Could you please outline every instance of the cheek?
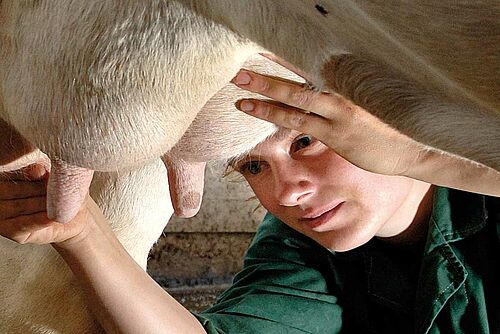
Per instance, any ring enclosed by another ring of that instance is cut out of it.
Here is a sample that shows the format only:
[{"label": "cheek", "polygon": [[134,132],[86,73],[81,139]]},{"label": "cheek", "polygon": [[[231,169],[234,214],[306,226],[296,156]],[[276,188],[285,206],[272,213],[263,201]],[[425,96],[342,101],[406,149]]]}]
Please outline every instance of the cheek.
[{"label": "cheek", "polygon": [[378,193],[378,197],[380,201],[392,203],[393,202],[400,202],[404,200],[410,191],[412,187],[412,181],[408,179],[402,177],[398,177],[382,176],[385,180],[382,181],[380,186],[378,187],[380,190]]},{"label": "cheek", "polygon": [[264,208],[275,216],[282,221],[289,221],[290,219],[287,214],[287,207],[281,206],[276,198],[275,198],[273,189],[274,181],[272,176],[262,176],[264,177],[255,178],[251,179],[247,178],[247,181],[250,186],[258,199],[260,203]]},{"label": "cheek", "polygon": [[314,181],[322,185],[336,185],[344,187],[346,185],[355,185],[363,179],[363,174],[368,173],[349,162],[337,154],[331,149],[325,149],[321,154],[315,155],[310,157],[310,163],[309,163],[311,174],[315,176]]},{"label": "cheek", "polygon": [[411,189],[411,180],[401,177],[393,177],[389,176],[375,175],[372,182],[368,182],[361,189],[363,201],[361,202],[365,213],[373,218],[372,219],[380,223],[384,222],[394,214],[406,199]]},{"label": "cheek", "polygon": [[368,172],[353,165],[336,154],[331,154],[329,160],[328,169],[321,177],[321,192],[330,197],[343,199],[350,203],[349,210],[345,210],[348,215],[347,220],[358,221],[364,221],[367,225],[375,224],[379,224],[392,215],[406,197],[411,189],[411,181],[407,178],[392,176],[387,176]]},{"label": "cheek", "polygon": [[269,180],[263,180],[266,178],[253,178],[251,179],[247,178],[247,181],[256,196],[261,204],[263,205],[265,209],[273,213],[274,214],[276,210],[277,206],[277,201],[273,200],[273,196],[272,187],[268,186],[273,182]]}]

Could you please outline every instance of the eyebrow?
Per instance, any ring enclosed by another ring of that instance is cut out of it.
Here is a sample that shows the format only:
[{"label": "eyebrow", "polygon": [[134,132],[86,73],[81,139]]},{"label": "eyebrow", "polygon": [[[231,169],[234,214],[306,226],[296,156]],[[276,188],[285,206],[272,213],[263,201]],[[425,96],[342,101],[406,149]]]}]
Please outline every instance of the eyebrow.
[{"label": "eyebrow", "polygon": [[227,158],[226,165],[234,169],[236,165],[237,164],[245,158],[241,155],[233,157],[232,157],[228,159]]},{"label": "eyebrow", "polygon": [[227,160],[227,165],[235,169],[236,165],[245,160],[248,161],[260,161],[260,155],[253,155],[248,152],[247,153],[239,155],[240,156],[233,157]]},{"label": "eyebrow", "polygon": [[279,140],[285,139],[292,131],[291,129],[280,127],[278,131],[271,136],[270,138],[273,138]]},{"label": "eyebrow", "polygon": [[267,140],[271,139],[275,139],[279,141],[284,139],[289,136],[292,130],[284,127],[279,127],[277,131],[273,134],[254,147],[247,151],[235,156],[231,157],[226,160],[226,166],[232,167],[234,169],[236,165],[240,162],[244,160],[255,161],[260,161],[260,156],[252,155],[249,153],[254,149]]}]

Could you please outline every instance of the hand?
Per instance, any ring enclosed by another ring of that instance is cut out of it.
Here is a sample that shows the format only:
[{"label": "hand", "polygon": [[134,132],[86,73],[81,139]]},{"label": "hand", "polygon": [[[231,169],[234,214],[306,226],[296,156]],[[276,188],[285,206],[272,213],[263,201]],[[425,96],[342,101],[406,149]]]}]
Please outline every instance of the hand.
[{"label": "hand", "polygon": [[[372,172],[391,175],[405,175],[414,162],[418,160],[420,153],[425,151],[425,146],[400,133],[374,116],[345,98],[335,93],[316,92],[302,84],[260,74],[242,69],[232,82],[241,88],[270,98],[274,101],[248,99],[239,101],[237,108],[251,115],[278,125],[312,135],[333,149],[340,155],[359,167]],[[287,65],[281,60],[281,65]],[[293,67],[287,66],[293,71]]]},{"label": "hand", "polygon": [[[237,108],[251,115],[271,122],[283,127],[293,129],[314,136],[353,164],[366,170],[381,174],[406,176],[432,184],[495,196],[500,196],[500,172],[488,167],[448,153],[424,145],[400,133],[376,117],[339,94],[313,91],[305,85],[277,78],[262,75],[242,69],[233,81],[238,87],[271,98],[272,101],[249,99],[238,101]],[[276,57],[268,57],[300,75],[301,73],[288,63]]]},{"label": "hand", "polygon": [[35,164],[14,172],[0,174],[0,235],[12,240],[21,244],[29,243],[38,244],[61,243],[72,243],[85,237],[88,229],[89,222],[92,221],[93,215],[99,212],[99,209],[88,195],[82,208],[74,220],[66,224],[62,224],[48,219],[46,211],[46,181],[48,177],[48,173],[43,166]]}]

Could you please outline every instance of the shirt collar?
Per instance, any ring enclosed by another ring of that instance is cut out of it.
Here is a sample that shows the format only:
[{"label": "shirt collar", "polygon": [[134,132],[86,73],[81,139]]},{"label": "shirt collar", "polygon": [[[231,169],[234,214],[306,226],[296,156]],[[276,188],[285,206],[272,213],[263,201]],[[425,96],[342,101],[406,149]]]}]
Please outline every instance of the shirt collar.
[{"label": "shirt collar", "polygon": [[430,221],[426,249],[427,254],[436,248],[444,244],[461,240],[479,231],[485,226],[487,219],[487,213],[484,196],[445,188],[437,187],[434,194],[434,200],[433,209]]}]

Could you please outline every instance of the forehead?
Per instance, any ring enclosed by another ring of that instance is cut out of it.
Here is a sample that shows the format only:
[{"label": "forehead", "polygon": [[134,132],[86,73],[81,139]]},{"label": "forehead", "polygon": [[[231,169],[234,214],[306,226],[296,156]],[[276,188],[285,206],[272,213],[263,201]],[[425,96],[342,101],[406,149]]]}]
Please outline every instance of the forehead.
[{"label": "forehead", "polygon": [[252,149],[248,152],[248,154],[257,153],[262,150],[266,148],[271,148],[271,147],[287,140],[295,133],[299,133],[297,131],[288,129],[287,128],[279,127],[277,131],[266,139],[257,145]]},{"label": "forehead", "polygon": [[242,154],[233,157],[227,160],[229,166],[233,166],[242,160],[250,156],[260,156],[263,151],[267,151],[287,140],[291,137],[299,133],[298,131],[292,130],[286,128],[278,127],[278,130],[273,134],[265,139],[248,151]]}]

